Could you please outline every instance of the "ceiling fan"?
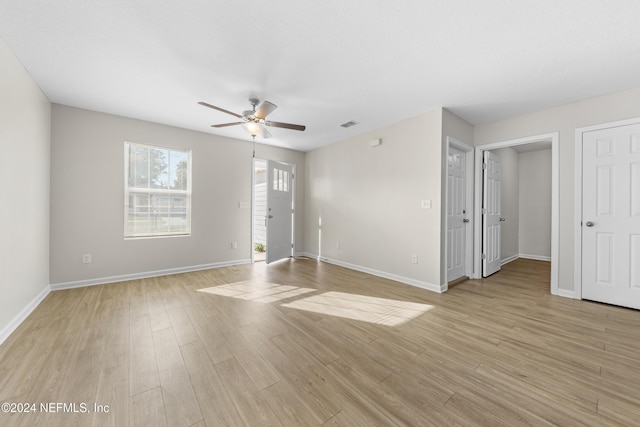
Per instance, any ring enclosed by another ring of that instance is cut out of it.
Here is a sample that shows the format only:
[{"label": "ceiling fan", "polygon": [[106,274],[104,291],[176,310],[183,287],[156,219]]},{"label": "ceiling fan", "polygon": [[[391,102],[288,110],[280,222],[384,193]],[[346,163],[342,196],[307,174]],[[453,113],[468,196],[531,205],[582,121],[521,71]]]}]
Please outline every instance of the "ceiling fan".
[{"label": "ceiling fan", "polygon": [[198,102],[198,104],[229,114],[242,120],[242,121],[227,123],[212,125],[212,127],[219,128],[237,125],[241,125],[254,137],[260,134],[264,138],[270,138],[272,135],[266,130],[265,126],[277,127],[301,131],[306,129],[305,125],[301,125],[265,120],[266,116],[275,110],[277,106],[269,101],[265,101],[258,106],[259,100],[255,98],[250,98],[249,101],[253,109],[244,111],[241,115],[213,105],[203,102]]}]

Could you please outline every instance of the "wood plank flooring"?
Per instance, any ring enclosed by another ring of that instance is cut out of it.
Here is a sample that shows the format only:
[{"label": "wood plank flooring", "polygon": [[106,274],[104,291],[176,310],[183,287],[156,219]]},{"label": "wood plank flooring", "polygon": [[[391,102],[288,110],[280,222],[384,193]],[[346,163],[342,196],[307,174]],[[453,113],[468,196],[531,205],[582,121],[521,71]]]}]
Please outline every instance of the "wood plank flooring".
[{"label": "wood plank flooring", "polygon": [[487,279],[463,282],[441,295],[336,266],[301,258],[266,266],[261,263],[77,289],[53,292],[0,348],[0,402],[37,405],[30,413],[0,413],[1,426],[320,426],[449,426],[509,426],[528,425],[593,426],[640,425],[640,311],[551,296],[549,292],[549,264],[537,261],[519,260],[506,264],[500,272]]}]

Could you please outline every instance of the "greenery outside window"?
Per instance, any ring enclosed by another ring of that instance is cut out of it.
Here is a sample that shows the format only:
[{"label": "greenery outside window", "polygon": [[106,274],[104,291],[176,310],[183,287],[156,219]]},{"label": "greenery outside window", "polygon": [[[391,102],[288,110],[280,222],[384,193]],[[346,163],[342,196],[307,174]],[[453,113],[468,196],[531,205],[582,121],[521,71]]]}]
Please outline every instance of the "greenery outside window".
[{"label": "greenery outside window", "polygon": [[191,235],[191,150],[183,150],[126,142],[124,144],[125,159],[124,238],[185,235]]}]

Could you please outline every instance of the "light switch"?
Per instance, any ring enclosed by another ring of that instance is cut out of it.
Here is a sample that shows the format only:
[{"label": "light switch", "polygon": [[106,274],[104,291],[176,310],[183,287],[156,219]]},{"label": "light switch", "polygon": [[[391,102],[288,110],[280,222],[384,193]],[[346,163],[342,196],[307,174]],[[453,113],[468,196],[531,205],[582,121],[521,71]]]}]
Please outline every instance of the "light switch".
[{"label": "light switch", "polygon": [[430,209],[432,207],[432,203],[431,200],[422,200],[421,203],[421,207],[424,209]]}]

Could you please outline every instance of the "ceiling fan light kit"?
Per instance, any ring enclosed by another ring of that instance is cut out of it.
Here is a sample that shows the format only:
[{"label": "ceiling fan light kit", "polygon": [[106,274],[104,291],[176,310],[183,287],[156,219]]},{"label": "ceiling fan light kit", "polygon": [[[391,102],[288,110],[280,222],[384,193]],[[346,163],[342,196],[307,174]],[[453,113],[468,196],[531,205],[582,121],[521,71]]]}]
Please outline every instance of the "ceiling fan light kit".
[{"label": "ceiling fan light kit", "polygon": [[257,122],[251,121],[243,124],[243,126],[248,133],[252,136],[254,137],[261,133],[261,127]]},{"label": "ceiling fan light kit", "polygon": [[277,106],[269,101],[265,101],[258,106],[259,100],[255,98],[250,98],[249,101],[253,109],[243,111],[242,115],[224,109],[204,102],[199,102],[199,104],[233,116],[242,119],[242,121],[212,125],[212,127],[219,128],[237,125],[242,125],[249,134],[254,138],[260,134],[263,138],[269,138],[272,136],[264,126],[277,127],[300,131],[304,131],[307,126],[280,122],[268,121],[265,120],[266,116],[275,110]]}]

